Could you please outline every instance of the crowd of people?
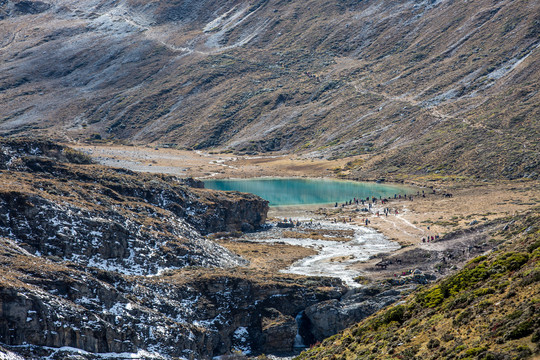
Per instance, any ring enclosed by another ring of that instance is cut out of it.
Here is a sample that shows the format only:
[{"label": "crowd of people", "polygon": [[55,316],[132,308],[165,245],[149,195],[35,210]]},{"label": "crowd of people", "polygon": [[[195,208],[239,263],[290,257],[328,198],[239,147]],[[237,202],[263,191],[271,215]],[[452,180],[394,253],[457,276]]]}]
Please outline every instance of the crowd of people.
[{"label": "crowd of people", "polygon": [[[335,202],[334,207],[336,208],[355,207],[355,211],[361,211],[369,214],[360,218],[362,224],[368,227],[371,223],[370,216],[383,217],[387,217],[390,215],[398,216],[400,213],[398,209],[385,206],[396,200],[404,200],[413,201],[415,197],[426,197],[426,193],[423,189],[415,194],[395,194],[389,197],[375,196],[368,196],[364,198],[354,198],[342,203]],[[430,234],[430,226],[427,226],[427,231],[423,231],[424,235],[418,240],[422,243],[427,243],[439,240],[439,235],[435,234]],[[277,226],[284,227],[293,227],[302,225],[301,220],[293,220],[292,217],[279,222]],[[343,222],[344,223],[352,223],[357,219],[350,216],[346,217],[334,217],[329,220],[333,223]],[[313,225],[313,219],[305,222]],[[377,206],[379,204],[384,206],[383,207]],[[433,194],[435,194],[435,190],[433,190]]]},{"label": "crowd of people", "polygon": [[[364,198],[354,198],[340,204],[337,201],[334,205],[335,208],[343,208],[351,206],[357,206],[357,211],[361,211],[371,213],[375,216],[380,217],[382,216],[387,217],[390,215],[399,215],[399,210],[396,208],[392,208],[385,206],[381,209],[380,207],[376,207],[377,204],[386,205],[395,200],[404,200],[413,201],[415,196],[425,198],[426,194],[425,190],[417,191],[417,194],[395,194],[389,197],[375,196],[368,196]],[[422,243],[438,241],[439,235],[433,235],[428,235],[421,238]],[[371,223],[368,216],[361,218],[361,223],[367,226]],[[342,218],[341,221],[346,224],[347,218]],[[349,222],[352,222],[352,217],[349,217]],[[337,222],[337,220],[333,218],[333,222]],[[427,229],[429,232],[430,228],[428,225]],[[363,208],[358,209],[359,205]],[[433,190],[433,194],[435,194],[435,190]]]}]

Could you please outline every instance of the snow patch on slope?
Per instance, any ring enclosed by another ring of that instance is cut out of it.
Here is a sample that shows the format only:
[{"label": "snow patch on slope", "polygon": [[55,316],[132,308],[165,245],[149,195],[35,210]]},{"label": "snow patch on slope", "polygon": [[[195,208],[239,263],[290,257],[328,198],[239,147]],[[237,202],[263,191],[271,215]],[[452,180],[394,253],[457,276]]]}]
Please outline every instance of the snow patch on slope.
[{"label": "snow patch on slope", "polygon": [[214,30],[220,27],[229,25],[230,24],[241,16],[247,10],[247,6],[231,15],[232,12],[238,8],[235,6],[223,14],[219,16],[215,19],[206,24],[206,25],[203,29],[204,32],[209,32]]},{"label": "snow patch on slope", "polygon": [[222,50],[226,50],[242,46],[248,43],[262,31],[266,26],[266,22],[263,21],[258,27],[249,29],[249,31],[245,31],[241,38],[231,45],[225,46],[221,45],[224,40],[225,35],[249,19],[258,10],[256,10],[244,15],[248,9],[247,5],[232,14],[230,13],[238,7],[235,7],[208,23],[206,25],[203,30],[206,33],[217,31],[208,37],[205,45],[210,48]]},{"label": "snow patch on slope", "polygon": [[532,50],[520,58],[514,58],[505,63],[497,69],[488,74],[487,77],[491,79],[497,80],[501,78],[515,69],[532,54],[540,47],[540,43],[532,48]]},{"label": "snow patch on slope", "polygon": [[24,360],[24,358],[9,351],[0,351],[0,360]]}]

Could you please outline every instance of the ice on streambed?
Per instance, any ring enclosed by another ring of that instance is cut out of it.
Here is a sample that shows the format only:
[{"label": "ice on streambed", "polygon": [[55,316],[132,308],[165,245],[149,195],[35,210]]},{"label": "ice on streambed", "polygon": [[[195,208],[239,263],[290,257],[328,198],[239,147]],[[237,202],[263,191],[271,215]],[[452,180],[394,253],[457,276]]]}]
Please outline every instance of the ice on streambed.
[{"label": "ice on streambed", "polygon": [[[22,349],[34,349],[38,348],[44,350],[44,352],[50,351],[50,355],[40,357],[40,359],[47,360],[62,358],[69,356],[72,356],[70,358],[86,358],[89,356],[93,359],[108,360],[126,360],[131,359],[136,360],[147,359],[164,360],[168,358],[156,352],[151,352],[144,350],[139,350],[135,353],[93,353],[77,348],[65,346],[59,348],[55,348],[43,346],[37,347],[33,345],[17,345],[13,348]],[[0,350],[0,360],[25,360],[25,358],[10,351]]]},{"label": "ice on streambed", "polygon": [[9,351],[4,351],[6,352],[0,352],[0,360],[25,360],[24,358],[16,354]]},{"label": "ice on streambed", "polygon": [[340,278],[348,287],[360,287],[360,285],[353,280],[361,273],[350,266],[359,262],[368,260],[372,256],[380,253],[396,251],[401,247],[398,244],[385,238],[384,235],[370,228],[349,224],[339,224],[327,222],[318,222],[317,228],[321,229],[336,230],[354,230],[354,235],[353,239],[347,242],[301,238],[250,239],[250,241],[275,243],[278,242],[312,248],[318,251],[318,254],[304,258],[296,262],[283,272],[311,276],[324,276]]}]

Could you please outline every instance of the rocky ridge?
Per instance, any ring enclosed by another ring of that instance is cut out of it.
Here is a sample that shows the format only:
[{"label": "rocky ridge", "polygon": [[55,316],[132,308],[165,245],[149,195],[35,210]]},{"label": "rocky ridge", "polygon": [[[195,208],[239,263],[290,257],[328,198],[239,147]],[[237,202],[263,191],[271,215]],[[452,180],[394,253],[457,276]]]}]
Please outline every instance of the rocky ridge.
[{"label": "rocky ridge", "polygon": [[[259,228],[265,221],[268,203],[254,195],[206,190],[197,181],[168,175],[143,174],[96,165],[84,154],[48,141],[21,139],[1,139],[0,144],[0,258],[0,340],[5,354],[35,359],[102,359],[134,356],[146,359],[208,358],[240,351],[247,354],[292,352],[298,334],[306,346],[340,330],[401,297],[401,292],[377,287],[349,291],[339,279],[307,277],[255,270],[244,266],[248,261],[203,236],[208,233],[235,233]],[[335,310],[343,315],[335,319]]]},{"label": "rocky ridge", "polygon": [[[49,144],[36,143],[36,147],[29,149],[31,155],[27,157],[13,154],[25,154],[24,142],[3,143],[4,167],[4,179],[0,202],[2,213],[0,223],[1,235],[17,240],[32,253],[58,257],[81,264],[113,269],[129,274],[156,274],[162,269],[192,265],[229,267],[241,264],[243,260],[201,237],[198,232],[234,231],[246,227],[253,229],[264,223],[267,205],[264,201],[248,195],[233,198],[202,189],[195,189],[193,193],[179,180],[172,177],[146,177],[123,170],[108,169],[93,165],[73,168],[68,165],[56,163],[49,155],[60,153],[68,156],[72,151]],[[242,210],[225,214],[227,209],[243,208]]]},{"label": "rocky ridge", "polygon": [[[245,260],[201,236],[199,231],[237,231],[247,226],[253,230],[263,224],[268,206],[264,200],[244,194],[222,194],[198,188],[190,188],[185,183],[198,184],[173,177],[136,175],[126,170],[106,168],[92,164],[85,156],[70,149],[45,141],[17,140],[1,140],[0,147],[2,188],[0,195],[0,235],[2,239],[2,313],[0,317],[1,341],[30,357],[51,355],[55,358],[65,358],[71,351],[58,348],[67,347],[91,353],[136,353],[142,351],[143,356],[205,357],[231,350],[229,327],[220,334],[218,323],[231,320],[228,306],[240,301],[239,309],[246,309],[257,300],[235,292],[235,285],[230,285],[231,303],[220,301],[218,289],[207,289],[206,299],[194,283],[185,284],[164,283],[160,273],[193,267],[225,269],[245,264]],[[217,288],[221,284],[234,282],[233,275],[206,280]],[[238,277],[236,287],[249,286],[258,286]],[[210,319],[216,322],[196,326],[193,322]],[[288,291],[277,285],[276,293]],[[236,212],[225,214],[228,208]],[[213,306],[202,306],[214,302]]]},{"label": "rocky ridge", "polygon": [[[259,315],[269,308],[278,308],[284,313],[296,311],[313,303],[339,294],[339,291],[317,292],[310,285],[288,284],[286,279],[278,279],[273,283],[263,283],[229,272],[213,275],[203,272],[193,274],[189,271],[163,277],[125,276],[117,272],[85,267],[72,263],[61,263],[31,255],[11,240],[3,238],[2,269],[2,306],[0,334],[4,346],[26,357],[60,359],[77,358],[73,352],[88,352],[88,358],[109,358],[122,353],[137,354],[142,358],[206,358],[244,348],[260,349],[269,341],[264,336]],[[239,329],[249,329],[249,337],[242,339],[235,338],[234,333]],[[328,282],[327,287],[339,284]]]}]

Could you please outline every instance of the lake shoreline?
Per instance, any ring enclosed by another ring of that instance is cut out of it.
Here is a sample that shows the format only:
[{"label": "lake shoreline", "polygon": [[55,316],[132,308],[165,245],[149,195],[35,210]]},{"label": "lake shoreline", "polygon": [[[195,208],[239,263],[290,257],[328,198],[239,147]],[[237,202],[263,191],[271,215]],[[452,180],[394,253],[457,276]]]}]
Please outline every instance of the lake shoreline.
[{"label": "lake shoreline", "polygon": [[[530,201],[537,193],[533,182],[517,182],[506,184],[488,185],[484,187],[455,186],[451,197],[446,196],[447,192],[426,193],[422,196],[392,200],[386,206],[392,209],[388,216],[384,215],[380,206],[376,206],[368,213],[357,211],[359,206],[351,205],[337,207],[312,205],[308,207],[296,206],[272,207],[269,212],[269,221],[276,223],[285,219],[308,221],[327,221],[356,226],[364,226],[367,218],[369,227],[381,233],[387,239],[398,243],[401,248],[386,253],[382,253],[365,261],[358,262],[353,268],[362,276],[370,281],[398,278],[403,274],[420,268],[422,272],[439,277],[464,265],[468,260],[491,248],[482,246],[481,238],[490,231],[506,224],[504,219],[517,213],[528,211],[534,204]],[[441,268],[440,259],[456,249],[461,252]],[[394,262],[384,270],[375,266],[386,259]],[[432,260],[426,260],[427,253],[432,255]],[[291,247],[290,251],[294,253],[296,249]]]},{"label": "lake shoreline", "polygon": [[409,196],[415,196],[420,193],[420,189],[409,186],[390,184],[386,184],[327,178],[319,178],[270,177],[266,178],[236,179],[213,179],[204,181],[205,188],[224,191],[236,191],[252,193],[268,200],[270,206],[310,206],[314,205],[325,206],[331,205],[335,207],[350,204],[361,206],[369,209],[378,202]]}]

